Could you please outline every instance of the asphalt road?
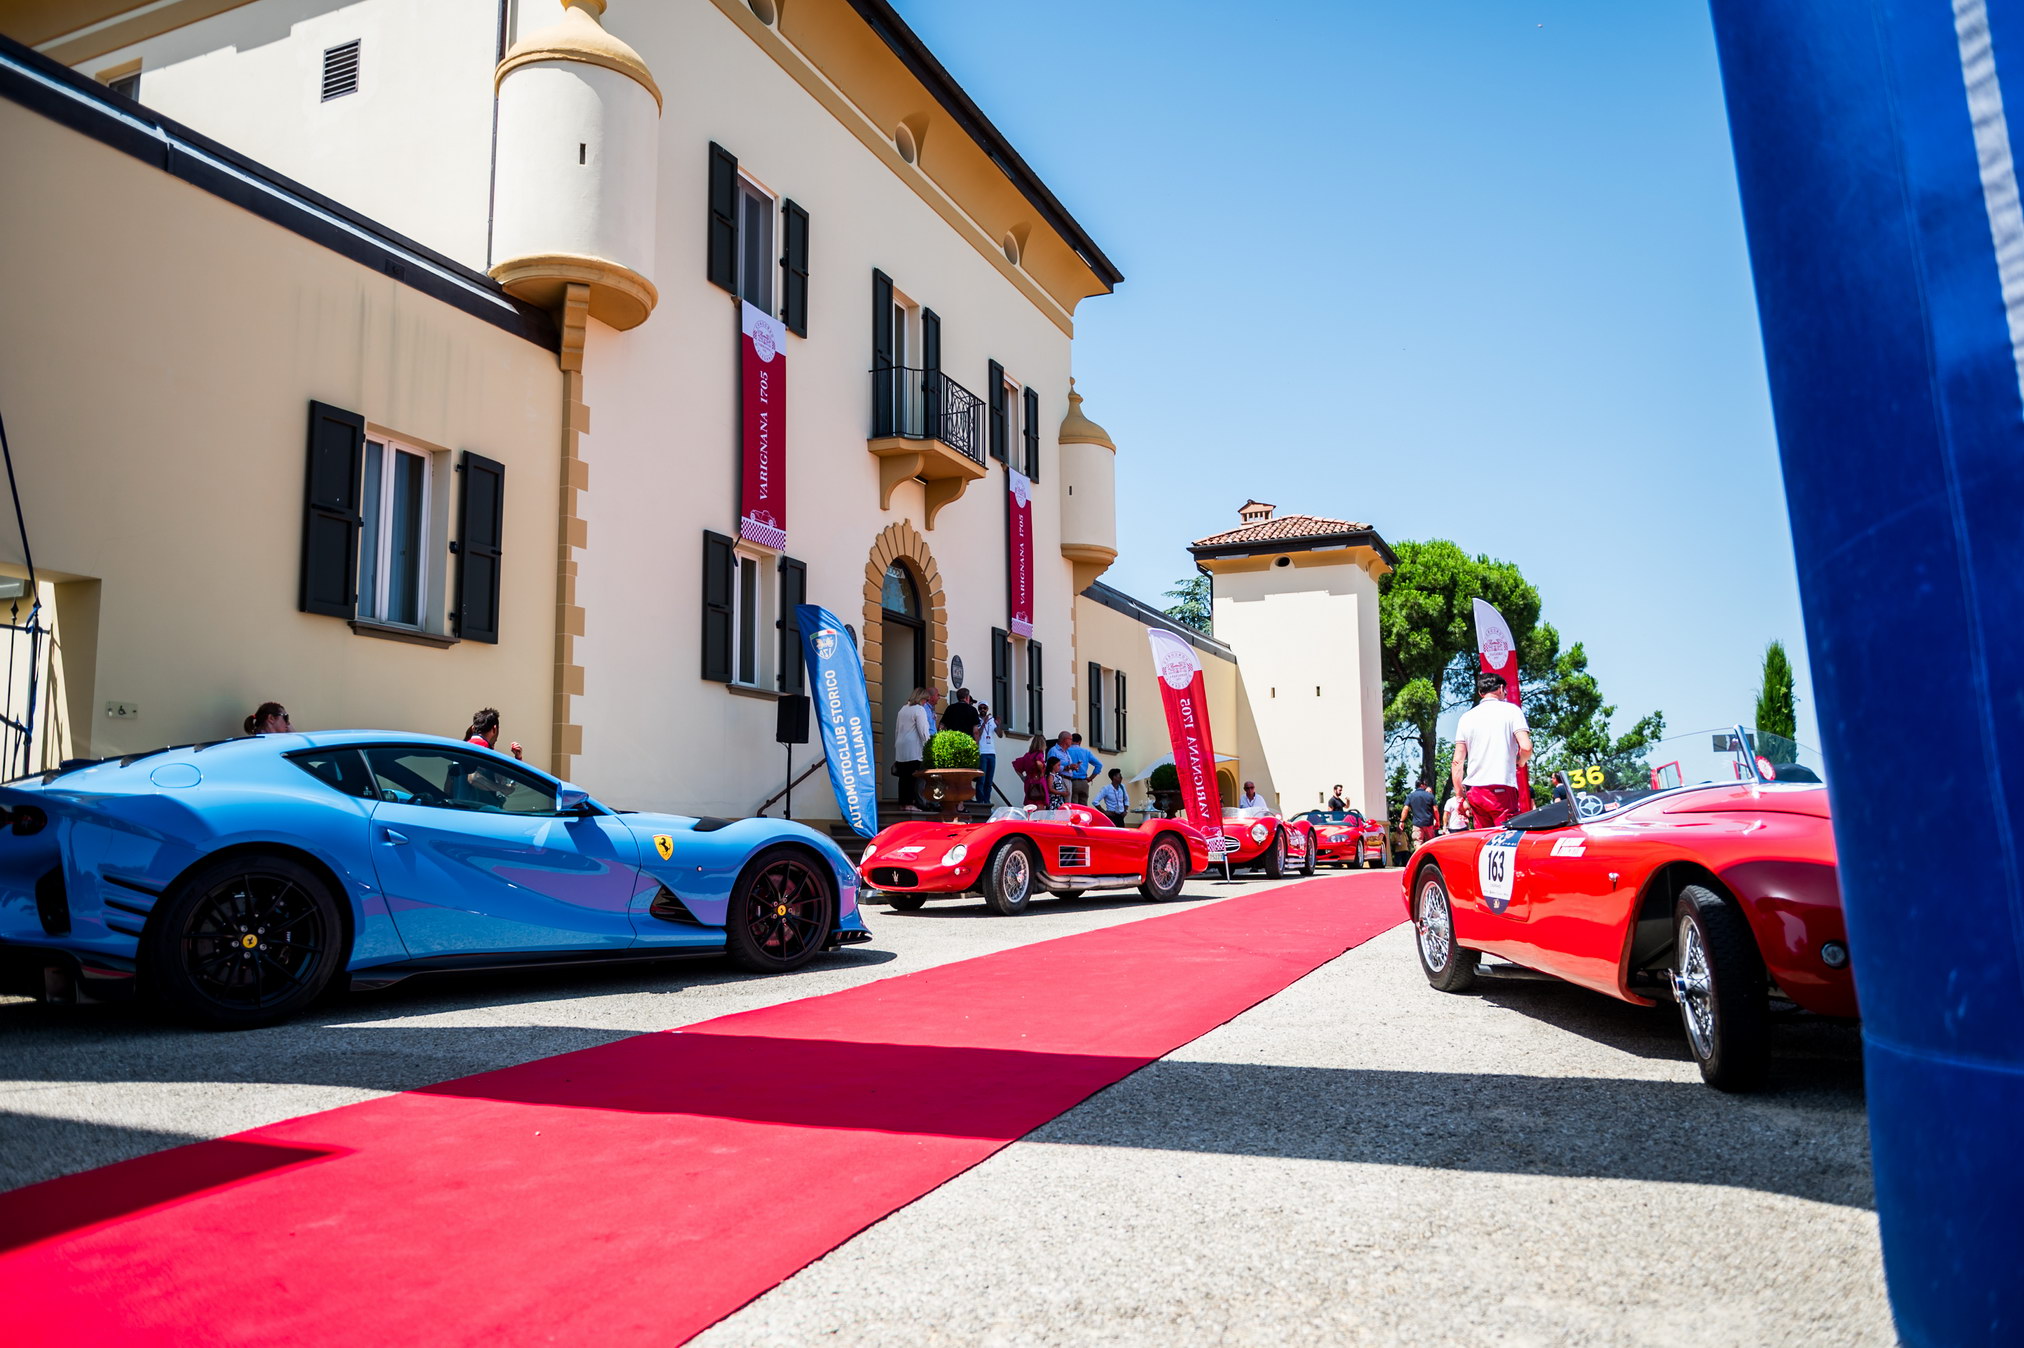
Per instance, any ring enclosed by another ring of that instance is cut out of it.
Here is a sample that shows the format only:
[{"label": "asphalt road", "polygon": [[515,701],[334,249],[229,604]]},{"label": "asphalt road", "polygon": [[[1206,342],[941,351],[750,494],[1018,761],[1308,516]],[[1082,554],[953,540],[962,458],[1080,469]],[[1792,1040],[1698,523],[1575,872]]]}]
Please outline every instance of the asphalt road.
[{"label": "asphalt road", "polygon": [[[1851,1028],[1803,1021],[1782,1027],[1770,1092],[1728,1097],[1701,1086],[1670,1011],[1632,1008],[1560,984],[1510,975],[1488,978],[1480,995],[1444,996],[1424,986],[1403,927],[1351,952],[1238,1018],[1097,1096],[852,1240],[695,1340],[701,1345],[848,1344],[1671,1344],[1890,1343],[1867,1160],[1859,1044]],[[876,939],[788,979],[755,979],[715,965],[420,982],[340,1001],[286,1027],[226,1036],[159,1026],[134,1010],[0,1003],[0,1188],[431,1082],[1253,891],[1263,885],[1195,882],[1181,904],[1154,907],[1123,898],[1041,903],[1020,919],[995,918],[977,904],[867,914]],[[1372,876],[1344,901],[1393,901],[1392,880]]]}]

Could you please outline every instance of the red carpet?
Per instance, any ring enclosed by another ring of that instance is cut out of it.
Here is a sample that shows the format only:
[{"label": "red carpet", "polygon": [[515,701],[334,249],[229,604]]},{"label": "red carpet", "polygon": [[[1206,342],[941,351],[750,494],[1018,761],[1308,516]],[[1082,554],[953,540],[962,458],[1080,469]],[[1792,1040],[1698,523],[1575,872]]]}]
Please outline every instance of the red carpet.
[{"label": "red carpet", "polygon": [[1061,939],[445,1083],[0,1194],[0,1321],[10,1344],[674,1343],[690,1337],[862,1230],[1117,1080],[1203,1034],[1402,919],[1393,875],[1322,880]]}]

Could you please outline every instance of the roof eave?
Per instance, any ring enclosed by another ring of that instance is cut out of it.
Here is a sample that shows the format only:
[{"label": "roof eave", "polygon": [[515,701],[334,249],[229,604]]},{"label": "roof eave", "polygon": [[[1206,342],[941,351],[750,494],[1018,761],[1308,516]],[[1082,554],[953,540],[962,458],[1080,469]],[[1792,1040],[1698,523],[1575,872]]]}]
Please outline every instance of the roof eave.
[{"label": "roof eave", "polygon": [[1325,547],[1370,547],[1391,567],[1397,567],[1397,556],[1375,530],[1359,530],[1333,534],[1262,540],[1225,544],[1192,544],[1188,550],[1197,561],[1310,551]]}]

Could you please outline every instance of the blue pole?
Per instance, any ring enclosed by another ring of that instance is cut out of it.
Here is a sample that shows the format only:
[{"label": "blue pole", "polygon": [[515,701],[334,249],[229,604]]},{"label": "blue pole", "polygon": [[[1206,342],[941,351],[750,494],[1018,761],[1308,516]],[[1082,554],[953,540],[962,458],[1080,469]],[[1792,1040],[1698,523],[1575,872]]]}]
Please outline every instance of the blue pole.
[{"label": "blue pole", "polygon": [[2024,919],[2018,849],[2024,766],[2024,229],[2010,144],[2024,144],[2024,0],[1712,0],[1791,519],[1859,994],[1878,1211],[1892,1305],[1903,1340],[1922,1347],[2024,1344],[2024,1182],[2016,1142],[2024,1133]]}]

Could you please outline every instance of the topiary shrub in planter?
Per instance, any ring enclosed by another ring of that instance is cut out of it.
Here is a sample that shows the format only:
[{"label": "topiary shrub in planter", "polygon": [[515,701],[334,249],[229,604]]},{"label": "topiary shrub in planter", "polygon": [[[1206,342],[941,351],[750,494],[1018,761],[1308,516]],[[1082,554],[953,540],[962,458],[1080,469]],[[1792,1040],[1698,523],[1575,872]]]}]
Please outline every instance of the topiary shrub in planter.
[{"label": "topiary shrub in planter", "polygon": [[977,741],[965,732],[954,730],[943,730],[934,735],[926,747],[926,765],[932,769],[977,769],[981,763]]},{"label": "topiary shrub in planter", "polygon": [[962,805],[975,797],[980,776],[978,747],[975,740],[965,732],[946,730],[938,733],[929,740],[925,751],[927,767],[921,772],[921,794],[925,802],[938,810],[945,821],[955,821]]},{"label": "topiary shrub in planter", "polygon": [[1178,772],[1175,765],[1167,763],[1154,768],[1148,779],[1148,789],[1154,797],[1155,804],[1160,811],[1171,817],[1181,809],[1181,793]]}]

